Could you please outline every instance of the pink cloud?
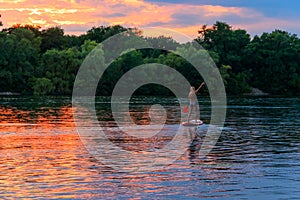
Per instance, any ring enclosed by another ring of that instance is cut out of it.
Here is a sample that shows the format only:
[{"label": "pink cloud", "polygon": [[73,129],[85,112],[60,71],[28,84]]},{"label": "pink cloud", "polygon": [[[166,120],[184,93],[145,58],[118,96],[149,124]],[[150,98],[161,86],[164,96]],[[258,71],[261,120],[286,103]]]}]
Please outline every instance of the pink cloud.
[{"label": "pink cloud", "polygon": [[179,4],[157,3],[152,3],[141,0],[58,0],[51,1],[31,0],[0,0],[0,13],[3,15],[1,19],[6,27],[12,26],[17,23],[26,23],[40,25],[44,28],[58,25],[63,27],[67,33],[82,33],[94,26],[119,24],[125,26],[136,27],[140,28],[142,27],[155,25],[173,29],[184,33],[192,37],[196,37],[198,29],[204,24],[211,24],[218,20],[227,22],[234,27],[243,28],[251,32],[255,32],[259,29],[264,30],[265,26],[275,27],[276,24],[286,28],[286,24],[292,24],[280,19],[269,19],[262,14],[252,9],[240,7],[230,7],[206,5],[193,5]]}]

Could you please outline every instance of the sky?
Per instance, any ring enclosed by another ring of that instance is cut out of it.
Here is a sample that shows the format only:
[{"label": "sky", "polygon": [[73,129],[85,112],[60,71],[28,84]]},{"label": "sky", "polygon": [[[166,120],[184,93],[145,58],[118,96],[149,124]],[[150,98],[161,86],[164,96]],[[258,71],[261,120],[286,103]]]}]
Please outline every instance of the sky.
[{"label": "sky", "polygon": [[246,29],[251,36],[260,35],[264,32],[270,32],[276,29],[279,29],[300,35],[300,0],[192,0],[120,0],[53,0],[49,1],[43,0],[0,0],[0,13],[2,16],[0,19],[6,28],[18,23],[40,25],[43,29],[55,26],[59,26],[64,29],[66,34],[74,34],[78,35],[83,33],[95,26],[121,25],[127,27],[134,27],[138,28],[149,27],[161,27],[171,29],[187,35],[193,38],[197,37],[198,30],[205,24],[209,26],[213,25],[216,21],[226,22],[235,29]]}]

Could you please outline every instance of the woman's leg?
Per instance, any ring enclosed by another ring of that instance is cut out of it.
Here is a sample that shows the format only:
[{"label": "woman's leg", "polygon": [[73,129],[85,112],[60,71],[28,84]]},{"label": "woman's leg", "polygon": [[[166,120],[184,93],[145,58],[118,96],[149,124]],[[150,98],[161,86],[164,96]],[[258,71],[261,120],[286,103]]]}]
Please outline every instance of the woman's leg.
[{"label": "woman's leg", "polygon": [[196,107],[195,105],[195,121],[196,123],[199,118],[198,115],[199,117],[198,109],[197,105]]},{"label": "woman's leg", "polygon": [[194,106],[191,106],[190,104],[189,109],[189,110],[187,122],[189,123],[192,112]]}]

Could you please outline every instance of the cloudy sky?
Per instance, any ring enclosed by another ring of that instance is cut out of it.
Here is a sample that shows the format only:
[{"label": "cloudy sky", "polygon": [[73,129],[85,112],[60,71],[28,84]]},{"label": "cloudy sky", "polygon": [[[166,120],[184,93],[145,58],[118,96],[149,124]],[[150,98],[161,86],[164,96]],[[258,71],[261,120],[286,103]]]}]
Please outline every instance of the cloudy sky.
[{"label": "cloudy sky", "polygon": [[128,27],[136,27],[140,28],[152,26],[170,28],[193,37],[197,37],[197,30],[204,24],[212,25],[216,21],[223,21],[228,23],[236,29],[239,28],[246,29],[252,36],[256,34],[260,35],[263,32],[269,32],[275,29],[280,29],[300,35],[300,1],[298,0],[208,0],[123,0],[53,0],[49,1],[43,0],[0,0],[0,8],[1,20],[6,28],[16,23],[41,25],[43,29],[54,26],[61,26],[67,34],[79,34],[85,32],[94,26],[109,25],[119,24]]}]

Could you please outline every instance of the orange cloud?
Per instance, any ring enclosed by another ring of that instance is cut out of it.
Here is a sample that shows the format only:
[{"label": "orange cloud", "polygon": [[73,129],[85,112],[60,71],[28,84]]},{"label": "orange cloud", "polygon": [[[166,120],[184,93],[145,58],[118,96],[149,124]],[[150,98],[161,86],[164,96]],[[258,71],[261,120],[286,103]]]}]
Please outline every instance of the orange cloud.
[{"label": "orange cloud", "polygon": [[0,0],[0,13],[3,15],[1,19],[6,27],[12,26],[14,24],[19,23],[23,24],[26,23],[39,25],[45,28],[53,26],[62,26],[66,32],[72,34],[77,33],[84,33],[93,26],[108,25],[112,25],[119,24],[125,26],[141,28],[141,27],[156,26],[170,28],[184,33],[192,37],[197,36],[197,30],[204,24],[211,24],[218,20],[225,21],[234,26],[238,25],[242,28],[251,29],[255,29],[255,24],[265,24],[270,20],[257,11],[251,9],[239,7],[230,7],[207,5],[193,5],[179,4],[157,3],[146,2],[142,0],[104,0],[100,1],[90,0],[56,0],[52,1],[28,0]]}]

